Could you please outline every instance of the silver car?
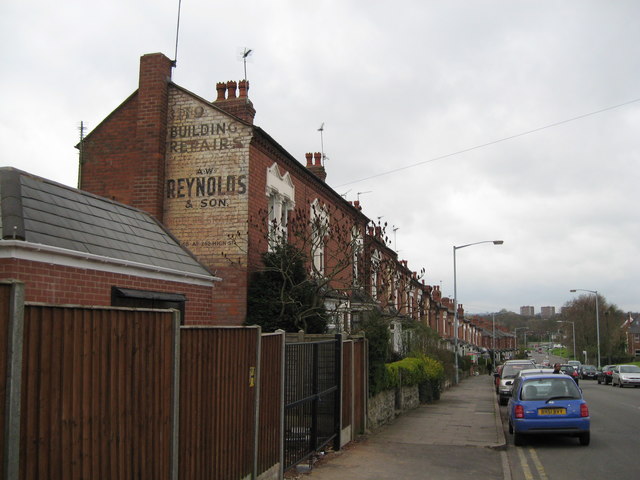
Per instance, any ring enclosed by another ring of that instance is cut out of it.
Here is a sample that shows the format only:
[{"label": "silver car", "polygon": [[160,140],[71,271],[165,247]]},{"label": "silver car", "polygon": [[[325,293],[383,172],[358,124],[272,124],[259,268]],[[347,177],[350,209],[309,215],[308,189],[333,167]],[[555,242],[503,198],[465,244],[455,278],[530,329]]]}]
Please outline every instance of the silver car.
[{"label": "silver car", "polygon": [[633,365],[626,365],[618,365],[613,369],[612,374],[611,385],[614,386],[618,385],[621,388],[625,386],[629,386],[640,387],[640,367]]},{"label": "silver car", "polygon": [[500,374],[500,382],[498,388],[498,403],[501,405],[507,405],[513,386],[513,381],[518,373],[520,371],[526,369],[533,369],[535,365],[533,361],[522,360],[506,361]]}]

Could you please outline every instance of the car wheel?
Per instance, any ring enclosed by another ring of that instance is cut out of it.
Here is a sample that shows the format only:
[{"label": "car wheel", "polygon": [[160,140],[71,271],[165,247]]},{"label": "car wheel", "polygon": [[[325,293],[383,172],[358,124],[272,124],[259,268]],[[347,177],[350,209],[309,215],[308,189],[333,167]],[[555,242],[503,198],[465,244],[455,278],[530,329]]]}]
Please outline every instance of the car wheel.
[{"label": "car wheel", "polygon": [[514,444],[517,446],[523,446],[524,444],[524,438],[523,434],[518,432],[514,432]]},{"label": "car wheel", "polygon": [[584,446],[588,446],[590,442],[590,432],[588,432],[580,434],[579,439],[579,441],[580,445]]},{"label": "car wheel", "polygon": [[621,382],[618,384],[619,388],[623,388],[623,384]]},{"label": "car wheel", "polygon": [[600,385],[601,384],[601,380],[599,379],[597,379],[597,384]]}]

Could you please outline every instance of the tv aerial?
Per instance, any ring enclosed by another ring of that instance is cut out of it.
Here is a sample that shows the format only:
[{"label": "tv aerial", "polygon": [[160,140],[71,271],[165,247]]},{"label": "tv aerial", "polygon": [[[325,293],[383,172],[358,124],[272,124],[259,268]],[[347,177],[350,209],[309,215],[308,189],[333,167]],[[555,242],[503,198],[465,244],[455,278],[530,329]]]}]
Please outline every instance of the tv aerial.
[{"label": "tv aerial", "polygon": [[318,129],[316,130],[320,132],[321,146],[321,155],[323,167],[325,165],[325,161],[327,158],[325,154],[324,153],[323,136],[324,128],[325,123],[323,121],[322,123]]},{"label": "tv aerial", "polygon": [[240,56],[243,62],[244,72],[244,80],[247,80],[247,68],[246,70],[247,59],[253,52],[253,50],[246,47],[245,47],[240,54]]}]

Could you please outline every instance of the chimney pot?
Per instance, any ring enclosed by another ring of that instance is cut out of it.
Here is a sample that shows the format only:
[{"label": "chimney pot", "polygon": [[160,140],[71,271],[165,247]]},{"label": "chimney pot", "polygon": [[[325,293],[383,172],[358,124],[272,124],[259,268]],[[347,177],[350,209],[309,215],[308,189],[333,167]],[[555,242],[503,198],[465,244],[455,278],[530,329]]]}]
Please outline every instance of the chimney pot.
[{"label": "chimney pot", "polygon": [[307,163],[307,167],[311,167],[313,165],[312,160],[313,154],[311,153],[306,153],[305,155]]},{"label": "chimney pot", "polygon": [[239,94],[240,98],[245,98],[248,96],[249,82],[246,80],[241,80],[239,83]]},{"label": "chimney pot", "polygon": [[236,94],[237,84],[235,81],[228,81],[227,84],[227,90],[228,96],[227,94],[227,99],[233,99],[237,98]]},{"label": "chimney pot", "polygon": [[222,82],[218,82],[216,85],[217,94],[217,98],[216,101],[223,101],[225,100],[226,92],[226,84]]},{"label": "chimney pot", "polygon": [[321,158],[322,156],[320,152],[316,152],[312,155],[314,156],[315,164],[317,166],[322,166],[321,162],[322,158]]}]

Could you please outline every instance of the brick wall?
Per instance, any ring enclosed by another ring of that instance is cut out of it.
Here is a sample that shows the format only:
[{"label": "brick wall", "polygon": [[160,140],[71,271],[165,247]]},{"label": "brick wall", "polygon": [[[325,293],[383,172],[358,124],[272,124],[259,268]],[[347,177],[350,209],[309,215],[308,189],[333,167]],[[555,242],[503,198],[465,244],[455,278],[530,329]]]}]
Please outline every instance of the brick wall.
[{"label": "brick wall", "polygon": [[0,278],[10,278],[19,280],[25,283],[25,300],[29,302],[38,302],[54,304],[63,304],[105,306],[111,305],[111,287],[115,286],[124,288],[184,294],[188,300],[185,304],[185,324],[212,324],[211,316],[212,304],[212,287],[192,285],[176,282],[158,280],[86,269],[81,269],[20,259],[1,259],[0,264]]}]

